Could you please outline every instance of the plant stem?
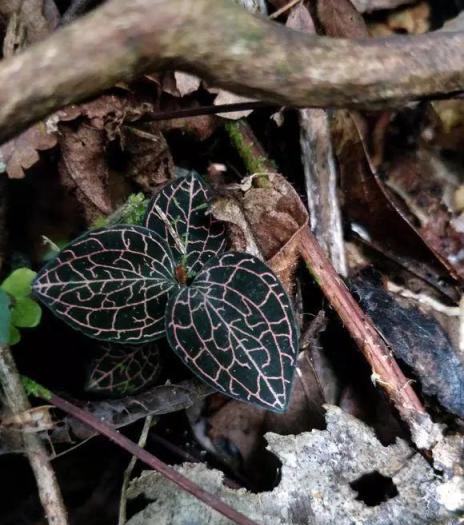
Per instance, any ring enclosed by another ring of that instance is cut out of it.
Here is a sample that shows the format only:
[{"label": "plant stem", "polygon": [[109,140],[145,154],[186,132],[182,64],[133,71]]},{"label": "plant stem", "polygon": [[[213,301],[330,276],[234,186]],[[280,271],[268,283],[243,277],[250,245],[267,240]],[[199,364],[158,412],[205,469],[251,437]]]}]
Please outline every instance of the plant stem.
[{"label": "plant stem", "polygon": [[[24,432],[22,438],[24,449],[36,479],[40,499],[49,525],[68,525],[67,514],[57,480],[49,459],[47,451],[40,437],[36,434],[29,432]],[[31,408],[19,375],[9,346],[0,346],[0,381],[3,391],[6,405],[13,415],[20,415],[26,412]]]},{"label": "plant stem", "polygon": [[[138,459],[134,456],[130,460],[129,464],[124,473],[119,508],[119,512],[118,525],[125,525],[127,520],[127,491],[132,473]],[[139,438],[138,445],[143,448],[145,447],[148,436],[154,416],[148,415],[145,419],[141,434]]]},{"label": "plant stem", "polygon": [[105,436],[119,446],[149,466],[174,483],[183,490],[194,496],[201,501],[238,525],[257,525],[257,523],[251,520],[221,500],[216,496],[204,490],[189,479],[120,433],[88,412],[74,405],[66,400],[36,384],[32,380],[28,380],[30,393],[37,393],[47,401],[88,426],[100,434]]},{"label": "plant stem", "polygon": [[230,139],[243,161],[247,170],[250,174],[272,172],[276,171],[274,164],[270,161],[261,145],[256,138],[251,128],[245,120],[239,120],[237,121],[226,121],[225,127]]}]

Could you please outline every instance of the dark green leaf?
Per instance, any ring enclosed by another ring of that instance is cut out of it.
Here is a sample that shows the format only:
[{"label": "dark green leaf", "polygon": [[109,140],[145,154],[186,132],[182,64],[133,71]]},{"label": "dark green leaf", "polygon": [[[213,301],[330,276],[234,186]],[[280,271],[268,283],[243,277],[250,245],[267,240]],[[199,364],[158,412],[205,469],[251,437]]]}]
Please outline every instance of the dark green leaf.
[{"label": "dark green leaf", "polygon": [[208,214],[208,205],[210,198],[208,187],[196,173],[180,178],[165,186],[150,202],[144,224],[148,228],[159,233],[168,240],[178,264],[184,263],[190,275],[197,273],[211,257],[217,255],[223,251],[225,244],[224,225]]},{"label": "dark green leaf", "polygon": [[237,253],[227,253],[211,260],[190,286],[183,288],[169,300],[166,312],[166,329],[170,345],[186,365],[204,381],[225,394],[279,412],[285,410],[289,399],[298,346],[297,330],[289,298],[278,279],[266,265],[253,256]]},{"label": "dark green leaf", "polygon": [[104,394],[110,396],[119,395],[117,396],[131,395],[136,393],[153,383],[159,373],[159,351],[156,343],[150,342],[140,345],[133,345],[109,343],[102,346],[102,355],[95,359],[91,365],[86,390],[90,392]]},{"label": "dark green leaf", "polygon": [[139,226],[115,226],[109,229],[94,230],[77,239],[66,248],[39,273],[33,284],[33,290],[42,302],[67,323],[89,336],[108,341],[125,342],[144,342],[156,339],[164,334],[164,315],[168,292],[178,286],[174,278],[175,267],[169,248],[159,236],[147,229]]}]

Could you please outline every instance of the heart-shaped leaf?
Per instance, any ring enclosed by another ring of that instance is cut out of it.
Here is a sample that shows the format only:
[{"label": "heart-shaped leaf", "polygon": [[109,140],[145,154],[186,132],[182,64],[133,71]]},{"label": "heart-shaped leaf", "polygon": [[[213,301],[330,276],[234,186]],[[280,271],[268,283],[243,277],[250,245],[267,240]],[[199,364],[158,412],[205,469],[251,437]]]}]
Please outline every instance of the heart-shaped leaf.
[{"label": "heart-shaped leaf", "polygon": [[125,345],[110,343],[102,344],[102,355],[95,359],[91,365],[86,390],[90,392],[113,396],[131,395],[138,392],[153,382],[159,373],[159,351],[156,343],[151,342],[139,345]]},{"label": "heart-shaped leaf", "polygon": [[164,315],[168,292],[177,287],[173,257],[167,244],[154,232],[140,226],[115,226],[109,229],[94,230],[77,239],[66,248],[39,273],[33,284],[33,291],[55,314],[73,327],[92,337],[114,342],[144,342],[158,338],[164,334]]},{"label": "heart-shaped leaf", "polygon": [[184,287],[171,297],[166,310],[166,330],[170,345],[186,365],[204,381],[225,394],[243,401],[247,401],[277,412],[284,411],[289,399],[298,345],[296,326],[289,298],[278,279],[267,266],[254,256],[230,252],[211,260],[189,287]]},{"label": "heart-shaped leaf", "polygon": [[165,186],[150,202],[144,224],[148,228],[160,233],[169,243],[177,262],[184,264],[190,277],[195,275],[211,257],[219,254],[224,250],[225,242],[224,225],[212,217],[208,212],[208,203],[210,199],[209,190],[198,174],[194,172],[188,176],[180,178]]}]

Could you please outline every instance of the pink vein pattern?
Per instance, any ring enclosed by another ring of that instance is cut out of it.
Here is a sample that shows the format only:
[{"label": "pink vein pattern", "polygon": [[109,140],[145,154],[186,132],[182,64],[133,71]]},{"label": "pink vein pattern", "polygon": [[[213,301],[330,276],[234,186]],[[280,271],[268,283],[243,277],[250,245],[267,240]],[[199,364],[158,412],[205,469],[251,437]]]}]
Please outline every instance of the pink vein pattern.
[{"label": "pink vein pattern", "polygon": [[116,226],[109,229],[95,230],[87,233],[72,243],[41,271],[33,284],[33,290],[42,302],[67,323],[89,336],[103,340],[119,342],[144,342],[156,339],[164,335],[164,316],[168,293],[179,285],[174,279],[174,264],[171,252],[164,240],[146,228],[135,226]]},{"label": "pink vein pattern", "polygon": [[183,288],[171,297],[166,310],[166,330],[170,345],[181,359],[204,381],[226,395],[278,412],[285,411],[289,399],[298,345],[298,337],[290,300],[278,279],[266,265],[251,255],[229,252],[212,260],[197,277],[190,287]]},{"label": "pink vein pattern", "polygon": [[[164,187],[153,199],[150,204],[143,224],[148,228],[159,232],[163,232],[171,247],[177,262],[181,261],[185,253],[185,263],[190,274],[198,273],[210,258],[223,252],[225,245],[225,238],[224,225],[208,214],[208,203],[210,199],[209,189],[197,174],[194,174],[178,179]],[[178,249],[179,242],[183,247],[183,253]],[[161,210],[165,217],[160,217],[158,210]],[[177,242],[172,238],[177,236]],[[169,225],[165,224],[167,219]]]},{"label": "pink vein pattern", "polygon": [[131,395],[138,392],[153,383],[160,372],[159,353],[158,342],[151,342],[140,344],[120,344],[108,342],[102,344],[100,349],[101,354],[93,360],[89,369],[86,390],[90,392],[108,395]]}]

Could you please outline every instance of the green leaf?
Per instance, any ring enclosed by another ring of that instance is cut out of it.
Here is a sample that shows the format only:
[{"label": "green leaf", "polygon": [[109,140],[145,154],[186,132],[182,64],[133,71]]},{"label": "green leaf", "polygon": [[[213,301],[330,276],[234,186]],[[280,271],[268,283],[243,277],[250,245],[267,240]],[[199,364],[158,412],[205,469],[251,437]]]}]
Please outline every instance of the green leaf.
[{"label": "green leaf", "polygon": [[26,297],[30,295],[32,282],[36,275],[36,273],[28,268],[19,268],[11,273],[3,282],[0,287],[1,289],[17,299]]},{"label": "green leaf", "polygon": [[16,327],[11,324],[10,323],[9,332],[9,345],[12,346],[18,343],[21,339],[21,335],[19,331]]},{"label": "green leaf", "polygon": [[76,329],[91,337],[107,341],[143,343],[164,336],[164,323],[165,307],[169,291],[178,287],[175,277],[175,267],[171,252],[165,241],[154,232],[139,226],[120,226],[88,232],[70,244],[52,261],[41,270],[33,284],[33,290],[37,297],[59,317]]},{"label": "green leaf", "polygon": [[28,396],[32,396],[41,398],[44,400],[50,400],[52,397],[52,392],[32,379],[26,376],[21,376],[21,380],[24,388]]},{"label": "green leaf", "polygon": [[173,295],[167,306],[166,317],[166,330],[170,346],[186,365],[205,382],[226,395],[278,412],[284,411],[289,401],[298,348],[298,334],[290,300],[279,280],[265,264],[252,255],[230,252],[211,259],[189,287],[181,288],[177,295]]},{"label": "green leaf", "polygon": [[9,343],[10,335],[10,323],[11,315],[10,306],[11,302],[10,298],[7,293],[0,289],[0,344],[5,345]]},{"label": "green leaf", "polygon": [[12,309],[11,314],[11,323],[15,326],[21,328],[31,328],[35,327],[40,323],[42,311],[40,305],[35,301],[28,297],[17,299],[17,300]]}]

